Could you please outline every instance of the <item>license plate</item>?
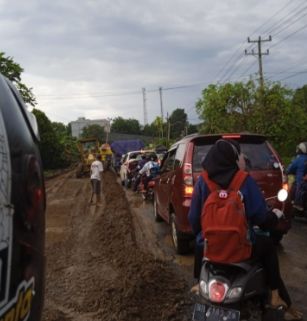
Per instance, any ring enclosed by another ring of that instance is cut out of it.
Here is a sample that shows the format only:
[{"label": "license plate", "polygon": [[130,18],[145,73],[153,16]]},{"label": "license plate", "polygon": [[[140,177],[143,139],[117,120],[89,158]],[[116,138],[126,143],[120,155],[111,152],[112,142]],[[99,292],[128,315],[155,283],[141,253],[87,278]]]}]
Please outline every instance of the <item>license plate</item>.
[{"label": "license plate", "polygon": [[198,303],[196,303],[194,307],[194,309],[192,321],[239,321],[240,319],[240,311],[237,310],[227,309],[221,307],[206,305]]}]

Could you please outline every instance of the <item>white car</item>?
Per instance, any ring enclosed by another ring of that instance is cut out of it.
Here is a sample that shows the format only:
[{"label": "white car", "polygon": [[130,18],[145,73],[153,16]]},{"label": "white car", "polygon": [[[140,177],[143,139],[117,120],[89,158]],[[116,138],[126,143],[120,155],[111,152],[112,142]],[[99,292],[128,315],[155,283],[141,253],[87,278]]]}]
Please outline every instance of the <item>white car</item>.
[{"label": "white car", "polygon": [[131,174],[137,165],[137,161],[139,161],[142,154],[150,154],[150,155],[154,153],[153,151],[144,150],[140,150],[138,151],[131,151],[124,155],[121,161],[121,165],[119,174],[120,174],[121,183],[127,187],[129,187],[131,182]]}]

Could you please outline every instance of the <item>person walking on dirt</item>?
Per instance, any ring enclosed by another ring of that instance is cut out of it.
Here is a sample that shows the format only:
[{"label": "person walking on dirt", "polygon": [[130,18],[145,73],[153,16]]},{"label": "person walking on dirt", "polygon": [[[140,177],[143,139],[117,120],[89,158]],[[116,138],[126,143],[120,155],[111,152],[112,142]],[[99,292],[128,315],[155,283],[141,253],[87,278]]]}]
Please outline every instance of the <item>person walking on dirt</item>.
[{"label": "person walking on dirt", "polygon": [[[91,165],[90,171],[91,173],[90,179],[91,179],[92,192],[91,196],[90,203],[94,205],[100,206],[102,205],[101,200],[101,185],[102,177],[103,167],[101,159],[101,154],[96,154],[96,159]],[[93,202],[93,199],[94,195],[96,199],[96,203]]]},{"label": "person walking on dirt", "polygon": [[[270,237],[253,229],[256,225],[266,231],[273,227],[277,224],[278,220],[283,214],[279,209],[268,210],[265,200],[260,190],[255,181],[251,176],[247,175],[240,188],[239,194],[244,204],[245,212],[249,228],[248,237],[252,244],[252,257],[258,259],[262,263],[268,277],[267,279],[271,292],[271,296],[270,303],[272,307],[284,306],[287,310],[286,311],[287,320],[302,320],[302,313],[293,307],[291,300],[281,277],[279,267],[279,262],[276,249]],[[222,190],[227,191],[235,176],[245,169],[245,161],[239,145],[236,141],[230,141],[219,139],[209,151],[202,165],[205,170],[204,174]],[[204,234],[201,223],[204,214],[203,209],[205,202],[209,196],[210,192],[208,185],[202,175],[200,175],[194,187],[192,199],[189,214],[189,220],[196,238],[196,243],[194,267],[194,277],[198,279],[200,273],[204,251]],[[190,290],[195,291],[198,289],[198,284]]]}]

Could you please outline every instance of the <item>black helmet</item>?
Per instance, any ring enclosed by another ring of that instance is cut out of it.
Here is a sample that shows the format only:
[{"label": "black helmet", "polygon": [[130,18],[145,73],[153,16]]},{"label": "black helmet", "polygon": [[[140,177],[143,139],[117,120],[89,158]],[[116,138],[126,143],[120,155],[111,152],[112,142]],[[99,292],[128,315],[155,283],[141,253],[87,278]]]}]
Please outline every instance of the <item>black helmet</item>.
[{"label": "black helmet", "polygon": [[150,157],[151,162],[152,161],[156,161],[157,159],[157,155],[155,154],[151,154]]}]

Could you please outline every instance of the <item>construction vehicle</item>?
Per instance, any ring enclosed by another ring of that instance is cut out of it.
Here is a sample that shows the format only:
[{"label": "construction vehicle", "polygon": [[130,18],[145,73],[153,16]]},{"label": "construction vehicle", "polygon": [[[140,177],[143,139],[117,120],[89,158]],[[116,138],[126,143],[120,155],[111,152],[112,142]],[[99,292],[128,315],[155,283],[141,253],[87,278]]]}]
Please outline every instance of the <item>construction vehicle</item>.
[{"label": "construction vehicle", "polygon": [[103,143],[100,148],[100,152],[102,156],[103,167],[105,171],[109,169],[111,165],[112,159],[113,154],[110,145],[107,143]]},{"label": "construction vehicle", "polygon": [[95,160],[96,154],[100,152],[100,145],[98,139],[95,137],[89,137],[87,138],[83,138],[78,140],[77,145],[80,155],[80,161],[77,167],[76,172],[76,177],[79,178],[90,173],[90,167],[93,161]]}]

